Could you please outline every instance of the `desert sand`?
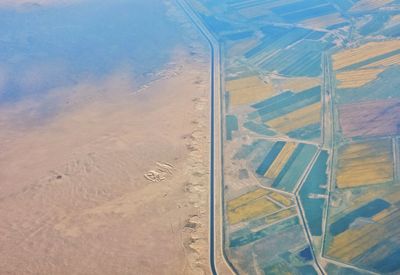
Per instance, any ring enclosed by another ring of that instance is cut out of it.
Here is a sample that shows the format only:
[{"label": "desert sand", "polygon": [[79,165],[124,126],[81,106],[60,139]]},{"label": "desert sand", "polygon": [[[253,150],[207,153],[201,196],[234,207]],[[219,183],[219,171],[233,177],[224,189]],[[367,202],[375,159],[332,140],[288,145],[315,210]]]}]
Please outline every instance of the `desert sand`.
[{"label": "desert sand", "polygon": [[[93,77],[71,86],[53,91],[39,101],[27,100],[0,109],[0,274],[208,274],[208,226],[209,96],[208,56],[203,52],[195,55],[183,47],[177,50],[176,56],[156,80],[141,88],[136,86],[134,80],[124,68],[103,79]],[[152,180],[152,175],[157,175],[157,180]]]}]

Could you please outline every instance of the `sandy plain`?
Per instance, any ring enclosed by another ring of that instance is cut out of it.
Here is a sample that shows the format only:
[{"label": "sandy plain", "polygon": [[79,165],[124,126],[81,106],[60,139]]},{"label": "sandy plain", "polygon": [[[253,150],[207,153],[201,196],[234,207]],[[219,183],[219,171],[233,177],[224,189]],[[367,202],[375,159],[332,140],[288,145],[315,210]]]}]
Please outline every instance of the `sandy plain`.
[{"label": "sandy plain", "polygon": [[[157,80],[140,89],[124,68],[103,79],[90,78],[75,85],[59,89],[50,93],[39,102],[27,100],[11,106],[0,108],[0,244],[0,274],[208,274],[208,202],[209,81],[208,56],[204,52],[195,54],[186,48],[176,50],[175,56],[168,68],[160,73]],[[158,174],[154,182],[144,176]]]}]

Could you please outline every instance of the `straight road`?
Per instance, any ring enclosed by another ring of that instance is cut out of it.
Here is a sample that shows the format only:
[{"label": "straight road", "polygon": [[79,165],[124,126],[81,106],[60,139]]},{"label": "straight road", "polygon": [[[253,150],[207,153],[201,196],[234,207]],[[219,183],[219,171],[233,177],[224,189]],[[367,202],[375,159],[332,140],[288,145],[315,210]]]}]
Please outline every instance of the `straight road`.
[{"label": "straight road", "polygon": [[216,60],[215,53],[219,48],[217,42],[203,25],[198,17],[184,0],[178,0],[177,3],[185,12],[194,25],[206,39],[209,45],[210,51],[210,125],[210,179],[209,214],[209,254],[210,270],[213,275],[217,275],[215,260],[215,173],[214,175],[215,167],[215,68]]}]

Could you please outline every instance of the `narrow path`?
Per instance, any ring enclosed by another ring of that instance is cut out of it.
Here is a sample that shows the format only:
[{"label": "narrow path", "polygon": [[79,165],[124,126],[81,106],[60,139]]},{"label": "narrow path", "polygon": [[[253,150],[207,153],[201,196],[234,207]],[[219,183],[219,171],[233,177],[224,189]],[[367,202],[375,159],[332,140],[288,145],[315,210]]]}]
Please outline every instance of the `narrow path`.
[{"label": "narrow path", "polygon": [[[335,141],[336,126],[336,121],[334,105],[335,93],[336,91],[334,85],[334,76],[331,70],[330,58],[328,53],[325,52],[323,55],[323,64],[325,96],[329,99],[329,108],[324,110],[326,116],[329,111],[329,117],[326,117],[326,122],[330,121],[330,129],[325,129],[330,132],[330,137],[329,144],[323,144],[328,147],[330,151],[330,158],[329,163],[331,164],[328,171],[328,197],[326,203],[326,207],[324,212],[323,229],[322,235],[323,237],[321,244],[320,258],[328,262],[330,262],[339,266],[352,269],[357,271],[361,273],[376,274],[375,272],[369,271],[358,267],[353,265],[334,260],[328,257],[325,253],[327,239],[329,210],[331,202],[331,193],[334,188],[335,176],[334,166],[336,155],[336,147],[337,145]],[[324,127],[328,127],[326,123]]]}]

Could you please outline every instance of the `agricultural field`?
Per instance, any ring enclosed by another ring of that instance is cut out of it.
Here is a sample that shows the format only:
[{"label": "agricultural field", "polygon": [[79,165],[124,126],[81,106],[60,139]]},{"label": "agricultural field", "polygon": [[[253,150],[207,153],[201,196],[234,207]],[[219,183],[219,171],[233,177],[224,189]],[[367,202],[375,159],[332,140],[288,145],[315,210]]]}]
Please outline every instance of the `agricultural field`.
[{"label": "agricultural field", "polygon": [[191,0],[202,4],[200,13],[206,20],[205,24],[215,37],[222,52],[221,67],[223,134],[223,218],[225,259],[238,274],[322,274],[343,275],[376,273],[381,274],[400,274],[400,260],[400,190],[400,19],[399,0],[223,0],[219,1]]},{"label": "agricultural field", "polygon": [[255,52],[252,51],[248,53],[248,62],[261,70],[271,72],[290,77],[316,77],[320,76],[322,72],[321,65],[322,57],[321,52],[333,46],[331,43],[308,38],[314,35],[321,39],[325,32],[304,32],[297,31],[304,36],[301,40],[296,42],[284,40],[284,43],[279,39],[274,41],[275,47],[278,47],[282,50],[276,51],[269,50],[265,47],[271,47],[271,43],[265,42],[268,46],[264,47],[263,43],[254,48],[255,49],[259,50]]},{"label": "agricultural field", "polygon": [[341,72],[336,74],[336,78],[339,82],[337,88],[341,89],[345,89],[361,87],[377,79],[379,74],[383,72],[384,70],[385,69],[378,68],[376,69],[367,69],[353,70]]},{"label": "agricultural field", "polygon": [[242,222],[248,222],[252,220],[262,218],[266,223],[269,219],[268,216],[275,215],[275,220],[277,214],[284,218],[286,214],[293,214],[291,211],[281,212],[294,205],[292,198],[279,193],[275,193],[266,189],[256,189],[256,190],[249,192],[227,202],[228,221],[231,226]]},{"label": "agricultural field", "polygon": [[291,91],[295,93],[310,89],[314,87],[322,85],[321,84],[321,79],[317,77],[295,77],[289,78],[279,77],[278,77],[271,78],[275,88],[280,91]]},{"label": "agricultural field", "polygon": [[258,167],[256,173],[263,179],[263,183],[274,188],[288,192],[292,192],[296,184],[300,179],[311,159],[315,156],[317,149],[315,146],[306,144],[298,144],[291,142],[287,143],[281,142],[277,142],[268,153]]},{"label": "agricultural field", "polygon": [[325,252],[327,256],[336,260],[356,266],[382,274],[395,274],[400,267],[397,259],[400,231],[398,230],[400,221],[400,214],[398,204],[400,197],[399,191],[393,186],[387,186],[384,188],[368,187],[353,191],[347,195],[348,207],[341,210],[329,217],[328,232],[328,236],[326,240]]},{"label": "agricultural field", "polygon": [[319,139],[321,132],[321,90],[320,85],[300,92],[286,91],[275,96],[266,99],[251,106],[251,107],[256,109],[247,116],[251,120],[260,121],[276,132],[297,139]]},{"label": "agricultural field", "polygon": [[382,139],[382,140],[363,142],[352,143],[346,144],[339,148],[338,157],[336,181],[338,188],[349,188],[375,184],[382,184],[390,182],[394,180],[393,153],[393,144],[392,139]]},{"label": "agricultural field", "polygon": [[379,8],[383,7],[388,4],[394,2],[394,0],[359,0],[350,10],[351,12],[355,12],[366,11],[375,10]]},{"label": "agricultural field", "polygon": [[400,100],[389,100],[381,100],[367,101],[359,103],[343,104],[338,107],[340,125],[343,136],[347,138],[366,137],[376,137],[391,136],[399,134],[400,130],[399,126],[400,122]]},{"label": "agricultural field", "polygon": [[[253,270],[258,267],[266,272],[272,272],[278,265],[290,271],[307,268],[313,271],[312,261],[312,257],[308,251],[307,241],[303,235],[293,197],[280,193],[261,188],[257,188],[227,202],[229,233],[229,247],[231,248],[229,252],[237,261],[236,263],[239,270]],[[257,263],[256,267],[248,265],[250,263]],[[273,264],[265,259],[273,259]],[[260,211],[262,207],[264,211]],[[270,247],[274,247],[273,251]]]},{"label": "agricultural field", "polygon": [[[339,51],[333,55],[333,64],[332,66],[335,71],[337,100],[339,104],[338,108],[346,121],[350,122],[352,119],[347,117],[347,111],[355,107],[350,103],[356,103],[359,108],[379,108],[378,105],[382,104],[383,109],[385,104],[392,105],[389,101],[393,98],[400,97],[397,91],[398,81],[397,75],[400,69],[399,63],[400,61],[400,41],[396,40],[388,40],[378,42],[369,42],[354,48]],[[385,115],[381,115],[382,119],[386,119]],[[383,101],[377,102],[378,98]]]},{"label": "agricultural field", "polygon": [[400,40],[387,40],[389,41],[375,42],[370,42],[366,44],[362,45],[358,47],[344,50],[337,53],[332,56],[333,62],[333,69],[335,70],[356,69],[368,65],[372,63],[392,56],[400,53]]},{"label": "agricultural field", "polygon": [[230,105],[234,106],[247,104],[259,101],[265,98],[272,96],[275,92],[273,85],[266,83],[257,76],[252,76],[226,81],[226,90],[229,95]]},{"label": "agricultural field", "polygon": [[232,115],[227,115],[226,118],[226,139],[228,140],[232,140],[233,138],[233,133],[238,130],[238,121],[236,116]]},{"label": "agricultural field", "polygon": [[306,27],[322,29],[326,29],[332,26],[345,23],[347,22],[345,18],[339,13],[330,13],[332,14],[324,15],[319,17],[303,20],[305,21],[300,22],[300,24]]},{"label": "agricultural field", "polygon": [[398,89],[400,82],[400,78],[397,77],[400,72],[400,65],[395,65],[389,67],[382,72],[377,79],[361,87],[346,89],[338,89],[336,90],[338,106],[340,106],[354,103],[367,102],[372,102],[378,100],[400,100],[400,94],[398,93]]},{"label": "agricultural field", "polygon": [[[274,270],[272,263],[281,264],[292,271],[293,266],[288,265],[287,261],[295,263],[296,268],[303,268],[310,265],[310,256],[305,257],[302,252],[307,246],[306,239],[302,235],[298,214],[293,197],[285,194],[276,192],[262,188],[257,188],[227,201],[229,240],[230,253],[233,255],[239,255],[237,264],[240,269],[244,270],[261,268],[265,270]],[[265,244],[276,247],[273,254],[271,249],[266,250]],[[290,253],[285,251],[289,250],[295,250]],[[282,255],[277,254],[277,252],[282,251]],[[248,263],[249,255],[252,260]],[[251,250],[253,253],[246,253]]]}]

